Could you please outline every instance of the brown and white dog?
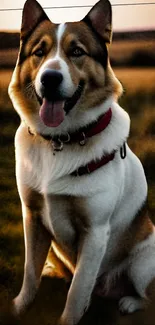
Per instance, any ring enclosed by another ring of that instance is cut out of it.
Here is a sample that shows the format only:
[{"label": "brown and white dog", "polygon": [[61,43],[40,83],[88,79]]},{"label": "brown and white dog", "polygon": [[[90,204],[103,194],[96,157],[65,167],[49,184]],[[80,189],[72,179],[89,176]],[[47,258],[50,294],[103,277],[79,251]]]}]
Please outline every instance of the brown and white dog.
[{"label": "brown and white dog", "polygon": [[[105,296],[118,296],[120,312],[130,313],[143,307],[147,297],[147,289],[155,275],[155,234],[154,227],[147,214],[145,204],[147,196],[147,184],[141,163],[125,143],[129,133],[130,122],[128,114],[116,103],[123,90],[111,69],[108,57],[108,46],[112,38],[111,15],[111,6],[108,0],[100,0],[81,22],[55,24],[51,22],[39,4],[34,0],[27,0],[23,12],[20,50],[15,70],[9,88],[9,93],[15,108],[21,118],[21,124],[17,131],[15,139],[16,155],[16,172],[18,188],[22,204],[25,244],[25,267],[23,285],[19,295],[13,300],[13,313],[19,317],[32,302],[38,289],[44,264],[52,241],[59,257],[72,272],[73,276],[66,303],[60,322],[62,324],[73,325],[78,323],[84,312],[88,308],[93,291]],[[129,289],[129,283],[134,287],[135,297]]]}]

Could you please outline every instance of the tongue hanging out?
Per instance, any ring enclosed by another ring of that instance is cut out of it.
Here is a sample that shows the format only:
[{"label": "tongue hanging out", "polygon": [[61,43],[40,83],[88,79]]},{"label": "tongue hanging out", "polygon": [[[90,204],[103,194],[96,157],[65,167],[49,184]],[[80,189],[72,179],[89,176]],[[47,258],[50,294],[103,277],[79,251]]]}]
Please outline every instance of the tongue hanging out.
[{"label": "tongue hanging out", "polygon": [[64,108],[65,102],[63,101],[59,101],[53,102],[45,98],[43,98],[43,102],[41,107],[40,110],[40,116],[44,124],[49,127],[56,127],[60,125],[63,122],[65,114],[64,112]]}]

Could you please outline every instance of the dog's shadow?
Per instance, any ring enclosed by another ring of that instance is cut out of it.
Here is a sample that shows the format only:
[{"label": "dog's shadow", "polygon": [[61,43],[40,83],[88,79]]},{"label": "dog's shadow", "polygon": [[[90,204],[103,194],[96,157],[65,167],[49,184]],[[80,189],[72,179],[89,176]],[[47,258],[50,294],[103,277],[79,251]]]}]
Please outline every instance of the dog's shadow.
[{"label": "dog's shadow", "polygon": [[[0,320],[0,325],[55,325],[57,324],[64,307],[68,290],[68,286],[63,279],[57,278],[43,277],[41,285],[37,296],[35,301],[33,305],[22,318],[18,321],[13,319],[10,313],[8,308],[3,315]],[[131,315],[125,316],[121,315],[118,310],[118,302],[114,300],[109,300],[94,296],[91,303],[90,308],[80,321],[79,325],[155,325],[155,310],[154,305],[155,299],[145,311],[137,312]]]}]

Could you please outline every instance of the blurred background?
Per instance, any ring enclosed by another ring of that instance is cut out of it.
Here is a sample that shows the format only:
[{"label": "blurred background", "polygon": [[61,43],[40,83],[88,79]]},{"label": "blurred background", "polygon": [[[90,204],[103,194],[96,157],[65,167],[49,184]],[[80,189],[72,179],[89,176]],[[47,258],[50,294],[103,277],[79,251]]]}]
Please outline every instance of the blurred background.
[{"label": "blurred background", "polygon": [[[149,194],[148,201],[151,218],[155,223],[155,18],[155,2],[146,0],[112,0],[114,34],[110,51],[111,63],[116,75],[123,85],[125,91],[119,102],[130,115],[131,119],[131,129],[129,143],[132,149],[142,161],[148,182],[149,188]],[[8,86],[17,57],[19,46],[19,32],[24,1],[0,0],[0,246],[0,324],[13,324],[13,320],[9,316],[9,309],[5,309],[9,306],[10,299],[18,293],[22,281],[24,257],[24,248],[21,210],[20,203],[16,187],[14,167],[15,163],[14,154],[14,138],[15,132],[20,122],[19,118],[13,108],[8,96]],[[43,281],[35,304],[29,312],[19,324],[26,325],[45,325],[54,324],[59,316],[66,298],[67,286],[63,279],[50,279],[46,277]],[[133,316],[123,318],[118,314],[115,302],[106,302],[104,309],[103,302],[97,300],[88,314],[80,324],[103,324],[103,320],[109,325],[121,325],[136,324],[155,325],[155,313],[153,305],[145,312],[138,313]],[[40,4],[44,7],[47,14],[54,22],[71,21],[82,19],[97,1],[89,0],[39,0]],[[59,277],[63,277],[60,271]]]}]

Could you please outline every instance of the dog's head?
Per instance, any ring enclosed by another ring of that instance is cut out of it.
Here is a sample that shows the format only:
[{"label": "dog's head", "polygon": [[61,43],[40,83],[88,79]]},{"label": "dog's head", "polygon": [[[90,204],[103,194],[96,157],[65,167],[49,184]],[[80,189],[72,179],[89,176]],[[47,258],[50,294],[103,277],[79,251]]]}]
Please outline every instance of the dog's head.
[{"label": "dog's head", "polygon": [[111,41],[112,33],[112,15],[110,2],[107,0],[101,0],[94,6],[83,20],[78,22],[60,24],[60,25],[52,23],[36,0],[27,0],[24,7],[22,22],[20,50],[16,66],[9,89],[9,93],[15,107],[21,117],[38,132],[46,131],[48,134],[54,128],[60,131],[68,125],[69,117],[74,115],[76,124],[78,121],[78,116],[84,112],[94,109],[94,113],[100,105],[111,95],[117,96],[121,93],[121,88],[110,67],[108,56],[108,45]]}]

